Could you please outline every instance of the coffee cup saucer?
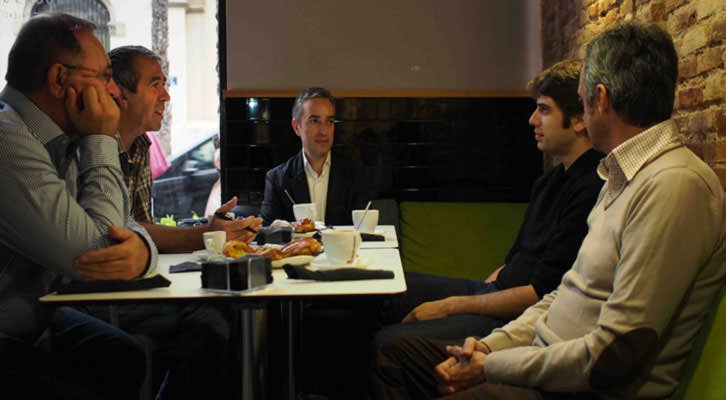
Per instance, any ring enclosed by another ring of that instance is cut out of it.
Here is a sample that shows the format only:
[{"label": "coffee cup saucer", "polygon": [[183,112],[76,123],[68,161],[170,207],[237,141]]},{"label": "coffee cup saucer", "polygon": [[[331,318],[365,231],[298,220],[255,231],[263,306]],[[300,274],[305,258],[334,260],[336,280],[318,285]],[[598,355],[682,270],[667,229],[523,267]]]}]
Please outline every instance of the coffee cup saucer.
[{"label": "coffee cup saucer", "polygon": [[368,259],[364,257],[359,254],[352,263],[335,263],[328,259],[325,253],[323,253],[310,262],[310,266],[319,269],[351,268],[364,268],[368,267],[371,263]]},{"label": "coffee cup saucer", "polygon": [[315,257],[311,255],[298,255],[271,261],[271,268],[280,268],[285,265],[302,266],[309,264]]},{"label": "coffee cup saucer", "polygon": [[230,259],[224,255],[220,253],[216,253],[206,249],[196,250],[191,253],[199,259],[199,260],[204,262],[209,261],[221,261]]}]

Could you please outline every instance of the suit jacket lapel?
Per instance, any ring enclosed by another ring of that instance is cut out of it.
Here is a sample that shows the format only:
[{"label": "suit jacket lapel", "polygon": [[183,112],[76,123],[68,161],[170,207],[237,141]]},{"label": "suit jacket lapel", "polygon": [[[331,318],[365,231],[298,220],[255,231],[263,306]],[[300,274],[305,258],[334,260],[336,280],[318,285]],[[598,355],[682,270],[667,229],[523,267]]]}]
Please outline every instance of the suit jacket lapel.
[{"label": "suit jacket lapel", "polygon": [[291,195],[296,203],[309,203],[311,200],[306,176],[303,165],[302,152],[300,152],[295,162],[293,171],[292,171],[290,184],[291,188]]}]

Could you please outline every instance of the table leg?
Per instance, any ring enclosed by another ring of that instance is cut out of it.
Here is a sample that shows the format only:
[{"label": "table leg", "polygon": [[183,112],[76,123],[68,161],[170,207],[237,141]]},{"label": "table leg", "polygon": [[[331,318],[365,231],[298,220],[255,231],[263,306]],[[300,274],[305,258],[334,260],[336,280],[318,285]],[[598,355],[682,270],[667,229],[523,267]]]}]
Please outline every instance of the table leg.
[{"label": "table leg", "polygon": [[283,301],[281,305],[282,309],[283,329],[282,336],[285,341],[286,353],[286,370],[285,372],[287,385],[285,395],[285,399],[294,400],[297,394],[296,373],[297,352],[300,348],[299,344],[299,333],[301,329],[302,302],[290,301]]},{"label": "table leg", "polygon": [[240,398],[243,400],[265,399],[265,381],[267,377],[266,354],[266,342],[265,338],[267,323],[267,314],[264,308],[258,309],[239,307],[239,320],[237,326],[238,349],[242,353],[239,358],[241,361]]}]

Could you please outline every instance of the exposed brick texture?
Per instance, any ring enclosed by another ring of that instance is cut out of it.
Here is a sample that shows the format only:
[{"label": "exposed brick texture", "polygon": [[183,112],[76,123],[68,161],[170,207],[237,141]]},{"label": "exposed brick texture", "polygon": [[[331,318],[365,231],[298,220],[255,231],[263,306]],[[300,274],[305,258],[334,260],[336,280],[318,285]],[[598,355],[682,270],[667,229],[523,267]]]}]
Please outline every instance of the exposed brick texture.
[{"label": "exposed brick texture", "polygon": [[677,93],[678,109],[692,109],[699,106],[703,103],[703,89],[696,87],[695,88],[683,89],[678,91]]},{"label": "exposed brick texture", "polygon": [[[718,46],[706,49],[703,53],[698,56],[697,61],[697,71],[699,74],[710,71],[717,68],[723,70],[723,59],[724,51],[726,51],[726,46]],[[683,60],[681,63],[682,66],[687,60]]]},{"label": "exposed brick texture", "polygon": [[[713,126],[717,133],[721,136],[726,136],[726,108],[722,108],[714,109],[713,114]],[[723,142],[724,146],[726,150],[726,142]],[[724,158],[726,161],[726,153],[724,153]]]},{"label": "exposed brick texture", "polygon": [[673,116],[685,138],[688,146],[714,168],[726,188],[726,1],[722,0],[542,0],[542,11],[543,63],[545,67],[565,58],[582,58],[587,41],[604,29],[620,21],[632,20],[656,23],[672,35],[679,55],[679,78]]}]

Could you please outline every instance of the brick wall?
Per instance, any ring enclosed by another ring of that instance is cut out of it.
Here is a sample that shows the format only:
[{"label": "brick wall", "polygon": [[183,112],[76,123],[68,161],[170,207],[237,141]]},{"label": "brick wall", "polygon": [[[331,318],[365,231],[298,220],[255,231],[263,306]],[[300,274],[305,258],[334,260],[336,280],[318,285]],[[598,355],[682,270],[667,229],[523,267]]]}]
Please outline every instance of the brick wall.
[{"label": "brick wall", "polygon": [[673,115],[690,148],[712,166],[726,188],[726,68],[726,0],[542,0],[542,42],[543,64],[545,68],[564,58],[584,58],[585,42],[605,28],[619,21],[633,20],[656,23],[672,34],[679,57],[679,78]]}]

